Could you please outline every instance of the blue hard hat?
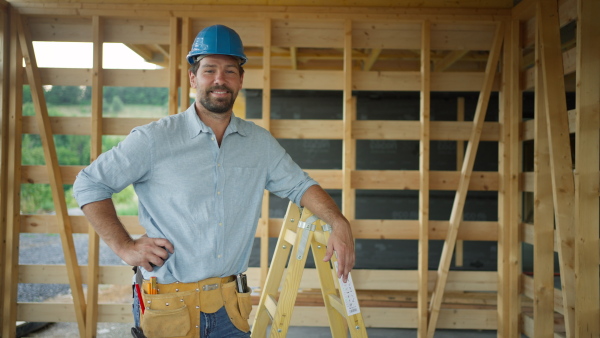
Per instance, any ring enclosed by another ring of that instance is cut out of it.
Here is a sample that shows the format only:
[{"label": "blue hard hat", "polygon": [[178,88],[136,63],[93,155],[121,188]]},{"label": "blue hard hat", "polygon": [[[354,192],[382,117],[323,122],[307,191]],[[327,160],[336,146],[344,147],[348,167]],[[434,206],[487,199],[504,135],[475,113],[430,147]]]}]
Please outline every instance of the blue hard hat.
[{"label": "blue hard hat", "polygon": [[214,25],[205,28],[199,32],[194,41],[191,49],[187,56],[187,60],[190,65],[193,65],[196,57],[200,55],[205,55],[214,54],[235,56],[241,59],[240,64],[241,65],[245,64],[247,60],[243,50],[243,46],[240,36],[232,29],[223,25]]}]

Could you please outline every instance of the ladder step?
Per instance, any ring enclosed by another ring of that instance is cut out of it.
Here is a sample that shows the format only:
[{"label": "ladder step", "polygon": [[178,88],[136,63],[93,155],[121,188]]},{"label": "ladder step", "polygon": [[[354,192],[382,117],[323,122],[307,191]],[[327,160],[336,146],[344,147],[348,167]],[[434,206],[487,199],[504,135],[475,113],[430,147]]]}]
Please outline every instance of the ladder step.
[{"label": "ladder step", "polygon": [[284,240],[290,244],[293,246],[296,240],[297,233],[293,231],[289,230],[286,230],[284,237]]},{"label": "ladder step", "polygon": [[268,313],[271,318],[272,321],[274,317],[277,309],[277,302],[272,295],[268,294],[266,299],[265,302],[265,309],[266,307]]},{"label": "ladder step", "polygon": [[338,296],[331,294],[329,296],[328,294],[329,301],[333,308],[337,310],[342,316],[346,316],[346,310],[341,300]]}]

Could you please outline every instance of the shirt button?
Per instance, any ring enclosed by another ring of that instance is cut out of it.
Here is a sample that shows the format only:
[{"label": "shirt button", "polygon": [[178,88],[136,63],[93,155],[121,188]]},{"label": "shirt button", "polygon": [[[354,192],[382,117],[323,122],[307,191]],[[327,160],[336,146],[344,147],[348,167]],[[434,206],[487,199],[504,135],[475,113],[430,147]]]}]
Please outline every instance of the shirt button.
[{"label": "shirt button", "polygon": [[222,256],[223,255],[218,255],[218,258],[221,258]]},{"label": "shirt button", "polygon": [[216,165],[219,167],[221,167],[221,164],[219,163]]},{"label": "shirt button", "polygon": [[211,137],[211,140],[214,141],[216,139],[213,137]]},{"label": "shirt button", "polygon": [[220,226],[224,225],[220,222],[219,225]]},{"label": "shirt button", "polygon": [[218,190],[217,195],[220,195],[222,193],[219,191]]}]

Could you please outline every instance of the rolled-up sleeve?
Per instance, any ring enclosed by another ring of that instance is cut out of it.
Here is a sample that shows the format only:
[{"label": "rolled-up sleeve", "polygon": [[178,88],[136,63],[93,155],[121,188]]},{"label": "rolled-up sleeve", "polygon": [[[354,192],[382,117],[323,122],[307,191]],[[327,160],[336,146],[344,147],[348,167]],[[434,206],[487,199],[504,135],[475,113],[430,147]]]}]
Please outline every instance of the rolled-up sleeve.
[{"label": "rolled-up sleeve", "polygon": [[319,184],[313,179],[296,164],[285,150],[272,136],[269,145],[269,165],[266,189],[278,196],[282,198],[287,198],[299,206],[303,195],[310,186]]},{"label": "rolled-up sleeve", "polygon": [[77,176],[73,188],[73,194],[79,205],[81,207],[89,203],[111,198],[113,194],[119,192],[132,183],[140,183],[149,178],[152,173],[153,154],[152,137],[149,137],[146,131],[141,129],[134,129],[126,138],[115,147],[99,156],[94,162],[84,169]]}]

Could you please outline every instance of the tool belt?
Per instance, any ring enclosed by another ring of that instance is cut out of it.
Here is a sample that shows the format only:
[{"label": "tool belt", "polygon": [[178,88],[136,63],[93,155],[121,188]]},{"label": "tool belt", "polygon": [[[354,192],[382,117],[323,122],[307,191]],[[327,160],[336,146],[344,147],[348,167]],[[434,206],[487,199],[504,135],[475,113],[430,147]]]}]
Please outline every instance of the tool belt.
[{"label": "tool belt", "polygon": [[248,320],[252,307],[250,296],[250,292],[238,293],[235,276],[220,278],[211,278],[192,283],[185,283],[157,284],[158,294],[147,294],[149,281],[144,280],[142,296],[145,307],[145,313],[140,315],[140,324],[145,336],[149,338],[158,337],[200,337],[200,312],[209,313],[214,313],[224,306],[235,327],[244,332],[249,332]]}]

